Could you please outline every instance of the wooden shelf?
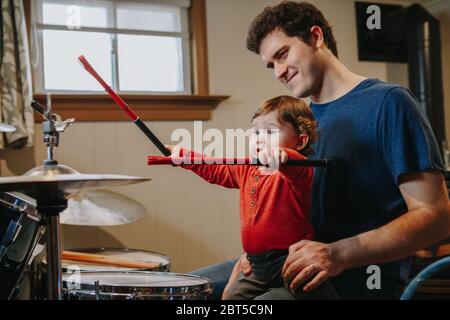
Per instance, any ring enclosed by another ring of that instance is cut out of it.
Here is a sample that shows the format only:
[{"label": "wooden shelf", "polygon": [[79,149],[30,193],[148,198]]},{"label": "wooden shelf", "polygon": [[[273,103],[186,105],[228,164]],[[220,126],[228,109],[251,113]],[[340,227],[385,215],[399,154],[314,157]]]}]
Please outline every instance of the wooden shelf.
[{"label": "wooden shelf", "polygon": [[[137,113],[142,120],[159,120],[163,121],[186,120],[209,120],[213,109],[217,107],[219,103],[229,98],[229,96],[217,95],[121,95],[122,99]],[[125,121],[129,120],[126,115],[114,102],[107,94],[83,95],[78,95],[54,94],[52,97],[52,105],[54,112],[62,116],[63,119],[74,117],[78,121]],[[46,96],[42,94],[36,94],[33,98],[45,106]],[[35,122],[42,122],[42,117],[36,113]]]}]

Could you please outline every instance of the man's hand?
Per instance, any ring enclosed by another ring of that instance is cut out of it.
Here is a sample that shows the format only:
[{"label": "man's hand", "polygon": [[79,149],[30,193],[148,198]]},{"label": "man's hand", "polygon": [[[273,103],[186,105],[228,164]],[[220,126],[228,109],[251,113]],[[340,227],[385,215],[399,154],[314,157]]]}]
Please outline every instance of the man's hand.
[{"label": "man's hand", "polygon": [[247,258],[247,255],[244,253],[237,262],[234,267],[232,271],[232,273],[226,286],[224,289],[222,296],[222,300],[227,300],[227,297],[228,291],[231,285],[241,273],[242,273],[247,276],[251,274],[252,271],[250,262]]},{"label": "man's hand", "polygon": [[344,264],[339,260],[339,254],[332,244],[328,244],[306,240],[302,240],[289,247],[289,254],[282,269],[282,274],[285,280],[289,285],[291,289],[296,289],[300,286],[303,286],[303,291],[309,292],[315,289],[327,279],[335,276],[342,272],[345,268]]}]

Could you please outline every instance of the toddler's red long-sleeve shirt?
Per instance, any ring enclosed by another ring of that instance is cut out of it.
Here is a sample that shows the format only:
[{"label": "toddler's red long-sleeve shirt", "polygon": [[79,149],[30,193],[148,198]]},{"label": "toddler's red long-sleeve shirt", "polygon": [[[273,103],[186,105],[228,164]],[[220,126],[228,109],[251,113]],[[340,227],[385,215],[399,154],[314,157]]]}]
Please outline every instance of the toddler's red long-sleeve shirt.
[{"label": "toddler's red long-sleeve shirt", "polygon": [[[313,173],[313,167],[282,166],[275,174],[262,175],[256,166],[216,164],[212,165],[190,164],[182,164],[183,168],[191,170],[208,182],[230,188],[240,188],[240,209],[241,237],[243,248],[246,253],[254,255],[270,250],[281,249],[286,249],[294,243],[303,239],[313,239],[313,229],[308,218],[311,204],[311,192]],[[294,150],[285,148],[289,159],[304,159],[306,158]]]}]

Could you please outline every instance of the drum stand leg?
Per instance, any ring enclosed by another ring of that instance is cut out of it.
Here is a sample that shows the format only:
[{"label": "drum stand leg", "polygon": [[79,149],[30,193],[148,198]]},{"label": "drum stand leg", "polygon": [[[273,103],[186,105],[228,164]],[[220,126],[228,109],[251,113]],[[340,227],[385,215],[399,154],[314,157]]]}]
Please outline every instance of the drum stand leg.
[{"label": "drum stand leg", "polygon": [[61,267],[61,251],[60,232],[59,213],[63,211],[67,206],[67,200],[64,200],[62,204],[58,206],[38,206],[38,209],[43,216],[47,230],[46,239],[47,239],[46,248],[48,272],[47,289],[48,294],[47,296],[48,300],[62,300],[62,283],[61,276],[62,272]]}]

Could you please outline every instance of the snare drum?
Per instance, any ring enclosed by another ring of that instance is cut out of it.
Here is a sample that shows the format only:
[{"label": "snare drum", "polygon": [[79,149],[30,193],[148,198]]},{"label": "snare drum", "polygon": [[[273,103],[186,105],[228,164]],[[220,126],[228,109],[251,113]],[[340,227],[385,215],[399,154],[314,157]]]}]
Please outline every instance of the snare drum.
[{"label": "snare drum", "polygon": [[169,273],[138,271],[121,272],[107,271],[101,272],[83,272],[63,273],[62,278],[64,295],[64,299],[71,300],[208,300],[212,297],[213,286],[210,280],[206,278],[192,275]]},{"label": "snare drum", "polygon": [[0,192],[0,299],[2,300],[15,298],[16,294],[18,293],[16,289],[23,278],[32,261],[39,242],[45,232],[45,228],[41,223],[41,218],[36,209],[36,205],[34,200],[22,194],[14,192]]},{"label": "snare drum", "polygon": [[[123,248],[78,248],[76,249],[69,249],[69,251],[104,255],[116,259],[121,259],[136,262],[157,263],[158,267],[150,269],[139,269],[106,265],[91,263],[87,263],[62,259],[61,264],[63,272],[78,271],[88,271],[92,272],[103,271],[118,271],[123,272],[140,270],[147,271],[170,272],[170,260],[168,256],[155,252],[131,249]],[[46,260],[43,259],[33,280],[33,287],[31,290],[34,294],[34,299],[40,300],[46,298],[47,265]]]}]

